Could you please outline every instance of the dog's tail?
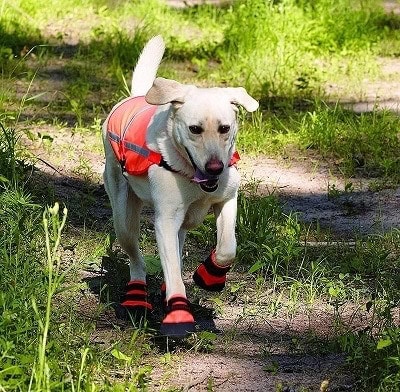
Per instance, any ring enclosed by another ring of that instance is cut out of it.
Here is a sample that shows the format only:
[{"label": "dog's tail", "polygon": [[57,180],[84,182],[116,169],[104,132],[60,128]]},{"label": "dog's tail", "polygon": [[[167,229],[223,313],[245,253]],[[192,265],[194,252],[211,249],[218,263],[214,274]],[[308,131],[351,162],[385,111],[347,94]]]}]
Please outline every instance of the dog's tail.
[{"label": "dog's tail", "polygon": [[131,96],[135,97],[138,96],[144,96],[152,86],[154,81],[165,50],[165,45],[162,37],[159,34],[148,41],[139,57],[132,76]]}]

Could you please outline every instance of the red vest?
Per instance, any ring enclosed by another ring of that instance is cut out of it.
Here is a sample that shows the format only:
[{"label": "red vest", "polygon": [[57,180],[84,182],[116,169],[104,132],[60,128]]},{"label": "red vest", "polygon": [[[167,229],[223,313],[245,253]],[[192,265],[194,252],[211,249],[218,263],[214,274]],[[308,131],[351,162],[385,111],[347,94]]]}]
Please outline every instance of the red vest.
[{"label": "red vest", "polygon": [[[142,175],[147,174],[149,167],[154,164],[160,164],[162,160],[161,154],[153,151],[147,147],[146,136],[148,126],[157,109],[157,105],[151,105],[146,102],[144,96],[132,97],[121,102],[111,113],[108,122],[107,135],[116,157],[125,171],[131,175]],[[235,152],[230,161],[229,166],[233,165],[240,159],[239,154]]]},{"label": "red vest", "polygon": [[109,140],[117,159],[128,173],[132,175],[142,175],[147,173],[149,167],[153,164],[159,164],[162,158],[161,154],[148,149],[146,142],[146,132],[148,125],[158,106],[149,104],[145,101],[145,97],[132,97],[125,100],[113,110],[109,118],[107,132]]}]

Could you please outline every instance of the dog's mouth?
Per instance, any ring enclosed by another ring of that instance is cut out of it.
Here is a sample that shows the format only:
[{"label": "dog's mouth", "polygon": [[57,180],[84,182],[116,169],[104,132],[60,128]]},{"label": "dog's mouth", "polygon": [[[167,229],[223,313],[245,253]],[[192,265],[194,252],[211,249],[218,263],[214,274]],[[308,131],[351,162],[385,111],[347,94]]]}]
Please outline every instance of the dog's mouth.
[{"label": "dog's mouth", "polygon": [[218,179],[214,180],[211,180],[201,183],[200,184],[201,189],[206,192],[213,192],[217,190],[218,186]]},{"label": "dog's mouth", "polygon": [[201,189],[206,192],[213,192],[218,188],[218,184],[219,176],[215,175],[211,175],[206,173],[204,173],[199,169],[196,166],[196,170],[194,176],[191,180],[191,181],[196,183],[200,185]]},{"label": "dog's mouth", "polygon": [[194,161],[188,149],[185,147],[186,151],[194,169],[195,169],[195,173],[191,181],[195,183],[200,185],[201,189],[206,192],[213,192],[217,190],[218,186],[219,175],[214,175],[202,172],[197,166]]}]

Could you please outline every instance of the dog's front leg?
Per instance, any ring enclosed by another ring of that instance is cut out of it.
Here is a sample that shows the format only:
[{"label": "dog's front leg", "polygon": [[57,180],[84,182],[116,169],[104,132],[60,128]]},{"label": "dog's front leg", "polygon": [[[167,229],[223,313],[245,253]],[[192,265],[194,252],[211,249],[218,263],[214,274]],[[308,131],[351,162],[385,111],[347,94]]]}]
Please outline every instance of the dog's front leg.
[{"label": "dog's front leg", "polygon": [[166,287],[165,316],[162,322],[160,330],[163,335],[175,337],[182,337],[187,335],[187,333],[195,331],[195,324],[193,316],[190,310],[189,303],[186,297],[186,291],[182,280],[181,263],[181,243],[185,233],[179,229],[183,223],[185,210],[184,208],[171,208],[171,203],[165,203],[155,209],[155,227],[157,243],[165,280]]},{"label": "dog's front leg", "polygon": [[183,221],[183,214],[179,211],[175,211],[170,214],[165,210],[165,206],[162,205],[163,211],[156,211],[155,218],[155,229],[158,248],[166,285],[166,299],[168,300],[174,295],[178,295],[186,297],[186,293],[181,274],[181,259],[178,233]]},{"label": "dog's front leg", "polygon": [[221,267],[227,267],[231,265],[236,255],[236,240],[235,231],[237,211],[237,197],[229,200],[225,203],[218,204],[214,206],[214,212],[216,217],[217,231],[216,261],[216,264]]},{"label": "dog's front leg", "polygon": [[236,242],[235,231],[237,208],[237,195],[225,202],[216,204],[213,207],[216,218],[217,230],[217,244],[216,248],[202,264],[198,267],[193,276],[193,279],[198,286],[209,291],[220,291],[225,287],[226,275],[236,255]]}]

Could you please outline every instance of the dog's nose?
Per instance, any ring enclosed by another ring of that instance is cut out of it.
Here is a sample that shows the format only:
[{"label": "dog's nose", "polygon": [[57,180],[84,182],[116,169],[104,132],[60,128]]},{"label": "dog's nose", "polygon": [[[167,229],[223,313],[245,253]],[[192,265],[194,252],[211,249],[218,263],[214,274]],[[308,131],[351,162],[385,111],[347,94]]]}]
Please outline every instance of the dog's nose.
[{"label": "dog's nose", "polygon": [[224,163],[216,158],[212,158],[206,163],[205,168],[206,172],[209,174],[213,175],[217,175],[221,174],[224,168]]}]

